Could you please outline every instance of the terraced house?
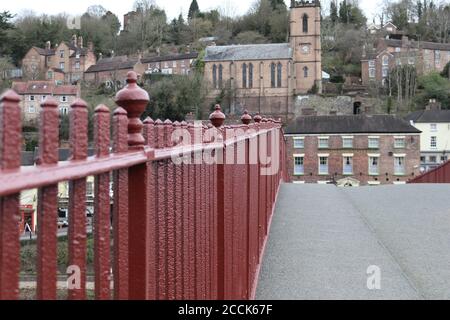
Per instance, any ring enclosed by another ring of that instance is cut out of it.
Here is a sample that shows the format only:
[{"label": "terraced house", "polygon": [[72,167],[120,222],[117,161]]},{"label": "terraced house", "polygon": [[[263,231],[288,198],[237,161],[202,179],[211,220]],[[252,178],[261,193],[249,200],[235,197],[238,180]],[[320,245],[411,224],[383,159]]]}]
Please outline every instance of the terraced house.
[{"label": "terraced house", "polygon": [[227,112],[241,114],[245,108],[252,113],[262,113],[269,116],[288,118],[292,118],[292,109],[295,96],[305,94],[309,92],[320,92],[322,78],[320,28],[320,2],[316,0],[308,0],[306,1],[291,1],[290,18],[289,42],[276,44],[261,44],[218,46],[210,46],[206,48],[205,60],[205,78],[210,87],[209,102],[213,102],[218,96],[228,96],[228,103],[221,103]]},{"label": "terraced house", "polygon": [[300,117],[286,128],[287,166],[291,182],[298,183],[330,183],[360,185],[403,184],[420,173],[420,131],[401,118],[389,115],[344,115],[342,116],[310,116]]}]

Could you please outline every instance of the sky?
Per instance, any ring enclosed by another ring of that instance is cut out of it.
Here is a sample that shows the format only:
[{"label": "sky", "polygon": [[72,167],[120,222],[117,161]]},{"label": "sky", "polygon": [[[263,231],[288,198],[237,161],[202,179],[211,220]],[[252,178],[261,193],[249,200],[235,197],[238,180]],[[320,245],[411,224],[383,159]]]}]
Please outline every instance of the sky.
[{"label": "sky", "polygon": [[[6,10],[15,13],[19,13],[25,10],[31,10],[39,14],[43,13],[50,14],[65,12],[71,15],[83,14],[89,6],[98,4],[118,15],[122,23],[123,21],[123,15],[133,9],[134,0],[18,0],[10,1],[2,0],[0,11]],[[229,15],[241,15],[247,12],[256,0],[197,0],[200,10],[206,11],[210,9],[222,8]],[[165,10],[169,19],[176,17],[181,13],[186,17],[191,0],[154,0],[158,6]],[[380,6],[383,0],[357,0],[370,22]],[[286,4],[290,5],[290,0],[285,0]],[[322,0],[323,3],[328,1]]]}]

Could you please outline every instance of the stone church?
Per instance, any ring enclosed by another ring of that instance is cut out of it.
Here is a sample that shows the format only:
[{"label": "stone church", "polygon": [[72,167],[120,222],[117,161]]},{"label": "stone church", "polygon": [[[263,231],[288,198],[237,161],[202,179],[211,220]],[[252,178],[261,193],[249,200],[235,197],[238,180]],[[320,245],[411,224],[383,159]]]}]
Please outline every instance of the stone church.
[{"label": "stone church", "polygon": [[225,112],[232,114],[239,115],[246,109],[252,114],[259,113],[269,117],[280,117],[287,120],[293,117],[293,108],[295,97],[309,93],[321,93],[322,70],[321,63],[320,21],[320,0],[291,1],[289,28],[289,42],[276,44],[261,44],[218,46],[210,46],[206,48],[205,60],[205,77],[210,86],[208,98],[208,105],[212,105],[218,96],[222,96],[221,104]]}]

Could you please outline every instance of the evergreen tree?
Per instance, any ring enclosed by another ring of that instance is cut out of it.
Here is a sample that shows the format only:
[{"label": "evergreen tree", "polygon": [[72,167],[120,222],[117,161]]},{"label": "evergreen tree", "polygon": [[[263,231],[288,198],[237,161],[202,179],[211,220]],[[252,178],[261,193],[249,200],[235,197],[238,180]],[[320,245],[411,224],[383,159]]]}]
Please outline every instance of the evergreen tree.
[{"label": "evergreen tree", "polygon": [[335,1],[331,1],[330,6],[330,18],[333,24],[337,23],[339,18],[338,15],[338,11],[337,6]]},{"label": "evergreen tree", "polygon": [[197,1],[198,0],[192,0],[188,13],[188,18],[191,19],[196,17],[200,12],[199,7]]}]

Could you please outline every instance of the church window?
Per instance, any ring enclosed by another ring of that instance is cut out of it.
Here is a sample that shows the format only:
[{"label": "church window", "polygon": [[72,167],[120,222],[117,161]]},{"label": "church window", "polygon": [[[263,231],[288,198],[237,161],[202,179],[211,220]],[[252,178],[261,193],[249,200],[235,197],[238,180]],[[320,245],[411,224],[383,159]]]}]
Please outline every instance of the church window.
[{"label": "church window", "polygon": [[248,87],[251,88],[253,87],[253,65],[251,62],[249,65],[249,70],[248,83]]},{"label": "church window", "polygon": [[219,69],[218,84],[219,88],[222,88],[223,86],[223,68],[222,64],[219,65]]},{"label": "church window", "polygon": [[217,67],[214,63],[212,70],[213,80],[213,88],[215,88],[216,90],[217,86]]},{"label": "church window", "polygon": [[275,63],[271,63],[271,87],[274,88],[275,86],[275,70],[276,68]]},{"label": "church window", "polygon": [[243,88],[247,88],[247,65],[245,62],[242,66],[242,86]]},{"label": "church window", "polygon": [[303,68],[304,78],[307,78],[308,77],[308,73],[309,71],[308,67],[304,66],[306,67]]},{"label": "church window", "polygon": [[303,25],[303,32],[306,33],[308,32],[308,15],[304,14],[302,19]]},{"label": "church window", "polygon": [[282,64],[280,63],[278,63],[277,68],[277,87],[281,87],[282,85]]}]

